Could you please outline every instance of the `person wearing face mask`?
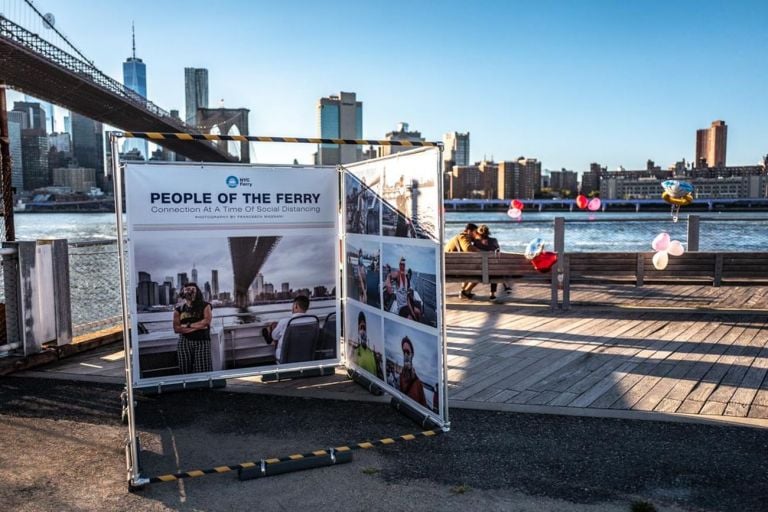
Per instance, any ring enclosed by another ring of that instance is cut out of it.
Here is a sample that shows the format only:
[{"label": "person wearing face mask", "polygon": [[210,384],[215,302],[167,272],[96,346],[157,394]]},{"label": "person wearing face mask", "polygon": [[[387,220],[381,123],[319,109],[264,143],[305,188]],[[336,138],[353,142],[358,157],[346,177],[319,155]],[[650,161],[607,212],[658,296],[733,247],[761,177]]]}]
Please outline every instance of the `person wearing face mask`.
[{"label": "person wearing face mask", "polygon": [[404,256],[400,258],[398,270],[391,270],[385,278],[385,295],[394,296],[395,299],[391,306],[389,311],[402,317],[408,318],[413,320],[420,321],[422,316],[422,305],[421,298],[415,290],[411,286],[410,278],[411,270],[406,268],[406,260]]},{"label": "person wearing face mask", "polygon": [[414,348],[410,339],[406,336],[402,338],[401,345],[403,356],[403,365],[399,379],[399,385],[400,391],[421,405],[426,407],[427,405],[422,382],[417,375],[413,366]]},{"label": "person wearing face mask", "polygon": [[177,345],[177,350],[179,369],[181,373],[206,372],[212,371],[210,328],[212,317],[212,305],[204,301],[202,293],[196,283],[190,281],[181,289],[180,296],[185,302],[174,309],[173,322],[173,328],[175,333],[179,334]]},{"label": "person wearing face mask", "polygon": [[373,351],[369,346],[367,332],[367,323],[364,313],[361,311],[358,316],[358,345],[355,349],[354,355],[358,365],[361,369],[365,370],[374,376],[378,376],[381,372],[377,372],[377,368],[375,355]]}]

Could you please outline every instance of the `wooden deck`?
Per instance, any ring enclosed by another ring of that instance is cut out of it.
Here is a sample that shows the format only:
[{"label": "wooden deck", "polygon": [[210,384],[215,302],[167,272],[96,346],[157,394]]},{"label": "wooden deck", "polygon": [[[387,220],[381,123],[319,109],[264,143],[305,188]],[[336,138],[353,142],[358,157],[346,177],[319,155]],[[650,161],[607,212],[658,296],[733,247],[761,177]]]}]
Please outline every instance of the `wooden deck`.
[{"label": "wooden deck", "polygon": [[[478,285],[476,300],[457,299],[458,285],[448,285],[447,313],[449,399],[452,406],[506,410],[523,410],[616,416],[621,410],[745,419],[768,427],[768,287],[656,286],[573,286],[570,311],[549,309],[550,290],[546,284],[514,284],[513,294],[493,303],[487,300],[488,285]],[[338,371],[336,376],[261,384],[259,377],[230,381],[229,389],[317,397],[366,399],[369,395]],[[27,374],[120,382],[123,377],[122,352],[116,345],[71,358]]]},{"label": "wooden deck", "polygon": [[[549,289],[544,285],[516,286],[512,298],[504,298],[501,304],[482,303],[485,297],[479,295],[472,301],[454,298],[459,288],[449,288],[448,338],[449,398],[452,402],[498,403],[603,410],[649,411],[763,419],[768,419],[768,287],[681,287],[583,286],[572,289],[572,308],[567,312],[548,309]],[[487,293],[481,284],[476,290]]]}]

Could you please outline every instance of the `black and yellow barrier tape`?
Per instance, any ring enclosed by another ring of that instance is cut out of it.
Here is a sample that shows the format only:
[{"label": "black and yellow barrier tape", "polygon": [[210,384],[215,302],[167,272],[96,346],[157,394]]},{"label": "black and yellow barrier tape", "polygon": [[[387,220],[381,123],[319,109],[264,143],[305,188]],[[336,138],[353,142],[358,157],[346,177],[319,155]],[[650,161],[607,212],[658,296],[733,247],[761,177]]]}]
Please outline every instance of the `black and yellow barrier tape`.
[{"label": "black and yellow barrier tape", "polygon": [[442,430],[437,429],[411,434],[407,434],[395,437],[381,439],[334,447],[329,449],[323,449],[301,454],[295,454],[284,457],[264,459],[257,462],[250,461],[230,466],[222,466],[206,469],[201,469],[157,476],[148,478],[149,483],[168,482],[186,478],[194,478],[210,474],[224,473],[257,467],[263,463],[267,465],[329,455],[331,450],[338,452],[346,452],[361,449],[370,449],[378,446],[389,445],[402,441],[410,441],[424,437],[433,437],[442,433]]},{"label": "black and yellow barrier tape", "polygon": [[146,132],[122,132],[122,136],[126,138],[138,138],[152,140],[174,140],[222,141],[259,142],[309,143],[316,144],[363,145],[418,147],[441,147],[444,143],[438,142],[395,140],[342,139],[322,138],[282,137],[231,135],[195,134],[181,133]]}]

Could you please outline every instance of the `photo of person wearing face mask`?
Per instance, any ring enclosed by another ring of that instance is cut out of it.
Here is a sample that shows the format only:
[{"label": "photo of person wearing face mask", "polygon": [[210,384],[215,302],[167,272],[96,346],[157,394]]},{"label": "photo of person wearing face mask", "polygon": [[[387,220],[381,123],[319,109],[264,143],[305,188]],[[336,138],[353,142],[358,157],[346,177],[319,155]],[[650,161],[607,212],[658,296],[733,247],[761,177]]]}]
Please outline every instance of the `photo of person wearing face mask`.
[{"label": "photo of person wearing face mask", "polygon": [[399,387],[400,391],[421,405],[427,407],[423,384],[417,375],[413,366],[414,348],[412,343],[408,336],[404,336],[401,341],[401,346],[403,357],[403,364],[399,378]]},{"label": "photo of person wearing face mask", "polygon": [[347,341],[347,352],[349,360],[354,363],[358,368],[367,372],[372,376],[383,380],[384,374],[383,355],[384,345],[381,327],[381,317],[350,304],[349,316],[345,316],[346,330],[349,334]]},{"label": "photo of person wearing face mask", "polygon": [[367,324],[365,315],[361,310],[358,316],[358,345],[355,350],[355,356],[358,366],[364,370],[375,376],[378,375],[375,353],[368,345]]}]

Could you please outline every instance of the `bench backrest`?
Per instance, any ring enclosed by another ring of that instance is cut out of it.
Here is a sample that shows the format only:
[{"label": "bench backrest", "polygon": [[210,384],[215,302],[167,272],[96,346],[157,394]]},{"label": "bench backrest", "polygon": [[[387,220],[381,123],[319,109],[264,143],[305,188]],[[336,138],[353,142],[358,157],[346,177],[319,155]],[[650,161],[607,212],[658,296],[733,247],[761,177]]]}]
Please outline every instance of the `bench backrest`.
[{"label": "bench backrest", "polygon": [[735,253],[711,252],[687,252],[680,256],[669,256],[666,268],[662,270],[656,269],[653,264],[654,252],[606,252],[602,253],[566,253],[564,260],[567,281],[595,281],[612,282],[635,281],[638,286],[647,283],[711,283],[715,285],[744,282],[768,281],[768,252]]},{"label": "bench backrest", "polygon": [[446,279],[454,281],[459,280],[472,280],[487,283],[506,279],[521,278],[531,278],[543,280],[551,280],[550,274],[543,274],[534,269],[530,261],[525,258],[523,254],[498,252],[447,252],[445,256],[445,271]]}]

